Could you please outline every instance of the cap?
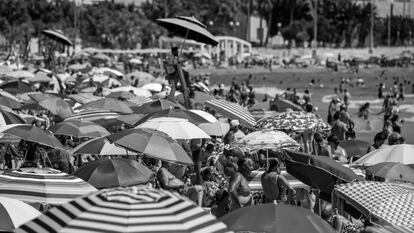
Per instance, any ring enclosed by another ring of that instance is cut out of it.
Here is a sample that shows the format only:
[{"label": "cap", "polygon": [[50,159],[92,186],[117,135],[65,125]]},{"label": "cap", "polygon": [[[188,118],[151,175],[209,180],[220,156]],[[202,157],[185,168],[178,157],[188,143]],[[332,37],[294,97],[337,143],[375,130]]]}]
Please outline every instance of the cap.
[{"label": "cap", "polygon": [[231,120],[230,122],[230,126],[239,126],[240,124],[238,120]]}]

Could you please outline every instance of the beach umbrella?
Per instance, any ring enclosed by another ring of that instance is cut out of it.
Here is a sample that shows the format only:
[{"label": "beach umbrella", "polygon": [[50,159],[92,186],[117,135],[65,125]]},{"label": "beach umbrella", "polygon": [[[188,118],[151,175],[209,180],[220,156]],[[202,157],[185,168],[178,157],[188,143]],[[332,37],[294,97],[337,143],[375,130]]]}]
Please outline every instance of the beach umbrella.
[{"label": "beach umbrella", "polygon": [[[97,89],[97,87],[85,87],[87,88],[82,88],[80,91],[80,93],[94,93]],[[102,93],[103,95],[107,95],[111,93],[110,89],[108,88],[102,88]]]},{"label": "beach umbrella", "polygon": [[215,122],[204,123],[197,125],[197,126],[209,135],[211,136],[222,137],[226,135],[230,128],[230,125],[227,123],[217,121]]},{"label": "beach umbrella", "polygon": [[[81,64],[76,63],[76,64],[69,65],[67,68],[72,71],[78,71],[83,70],[89,68],[87,69],[91,69],[88,71],[90,71],[93,69],[91,68],[89,63],[85,63]],[[88,72],[84,72],[82,73],[86,73]]]},{"label": "beach umbrella", "polygon": [[371,166],[383,162],[394,162],[408,165],[409,164],[414,164],[414,145],[408,144],[401,144],[399,145],[395,145],[383,147],[377,150],[375,150],[365,155],[356,161],[355,160],[354,165]]},{"label": "beach umbrella", "polygon": [[131,109],[126,102],[118,100],[111,98],[103,98],[105,99],[101,99],[84,104],[76,109],[81,110],[107,110],[122,113],[132,113]]},{"label": "beach umbrella", "polygon": [[103,118],[101,119],[96,119],[91,122],[93,122],[98,124],[99,125],[103,127],[111,133],[113,133],[117,131],[121,128],[122,124],[123,123],[119,121],[115,118],[106,118],[108,119]]},{"label": "beach umbrella", "polygon": [[258,121],[256,128],[261,129],[265,129],[284,130],[291,131],[302,132],[307,129],[314,129],[320,131],[325,131],[330,130],[330,125],[311,113],[295,111],[288,112],[278,113],[270,117],[268,117]]},{"label": "beach umbrella", "polygon": [[106,61],[110,61],[111,59],[110,57],[102,53],[99,53],[94,55],[93,54],[92,58],[97,60]]},{"label": "beach umbrella", "polygon": [[29,71],[25,70],[16,70],[18,71],[13,71],[9,73],[6,75],[4,76],[8,77],[18,79],[22,78],[30,80],[31,79],[35,78],[35,74]]},{"label": "beach umbrella", "polygon": [[211,137],[195,125],[191,123],[186,119],[170,117],[161,117],[157,118],[151,119],[137,126],[136,128],[148,128],[157,130],[168,134],[171,138],[176,139],[197,139],[204,138],[208,139]]},{"label": "beach umbrella", "polygon": [[249,134],[234,143],[233,145],[243,148],[249,148],[254,150],[265,149],[270,149],[293,148],[299,148],[300,144],[283,132],[274,130],[264,129],[265,130],[256,131]]},{"label": "beach umbrella", "polygon": [[142,88],[153,92],[161,92],[162,90],[162,84],[160,83],[150,83],[143,85]]},{"label": "beach umbrella", "polygon": [[386,179],[408,182],[414,183],[414,169],[406,165],[398,163],[392,162],[382,162],[384,163],[379,163],[371,166],[366,169],[367,173],[368,174],[372,176],[379,177]]},{"label": "beach umbrella", "polygon": [[86,137],[91,138],[96,138],[110,135],[110,133],[103,127],[96,123],[90,121],[74,120],[67,120],[69,121],[64,121],[55,125],[50,127],[49,131],[53,132],[56,135],[60,135],[71,136],[77,138],[82,138]]},{"label": "beach umbrella", "polygon": [[50,29],[48,30],[43,30],[42,33],[43,34],[50,39],[51,39],[58,42],[68,46],[72,46],[73,45],[70,39],[69,39],[65,36],[61,30],[56,30]]},{"label": "beach umbrella", "polygon": [[402,188],[389,183],[369,181],[362,181],[364,182],[359,182],[337,185],[333,191],[332,196],[333,209],[339,207],[344,200],[346,205],[350,205],[361,213],[375,223],[404,227],[412,232],[414,231],[414,197],[413,193]]},{"label": "beach umbrella", "polygon": [[192,110],[188,110],[190,111],[197,114],[198,115],[204,118],[211,123],[216,122],[218,121],[216,117],[215,117],[209,113],[205,111],[201,110],[197,110],[191,109]]},{"label": "beach umbrella", "polygon": [[91,93],[77,93],[79,94],[74,94],[68,95],[68,98],[72,99],[77,102],[81,104],[83,104],[91,102],[97,100],[101,99],[104,97],[99,97],[94,95]]},{"label": "beach umbrella", "polygon": [[110,159],[106,158],[89,162],[83,165],[75,171],[74,175],[82,179],[92,185],[98,189],[120,187],[125,187],[146,184],[152,179],[154,178],[154,173],[150,169],[138,162],[130,159],[118,158],[112,158]]},{"label": "beach umbrella", "polygon": [[49,210],[45,213],[32,221],[27,223],[16,230],[17,233],[30,232],[110,232],[117,233],[140,232],[178,232],[182,233],[197,232],[210,233],[229,232],[225,224],[219,221],[212,215],[208,213],[202,208],[191,201],[174,192],[146,187],[135,187],[108,189],[99,191],[88,196],[77,199],[58,207]]},{"label": "beach umbrella", "polygon": [[13,124],[25,124],[26,122],[26,121],[11,109],[8,108],[0,105],[0,126],[3,126]]},{"label": "beach umbrella", "polygon": [[53,148],[60,149],[65,149],[62,144],[61,144],[57,138],[55,138],[53,134],[49,132],[39,128],[35,126],[23,124],[11,124],[4,126],[0,127],[0,133],[1,133],[17,137],[24,140],[36,143]]},{"label": "beach umbrella", "polygon": [[315,233],[335,233],[336,231],[324,220],[316,214],[306,209],[295,206],[271,203],[267,204],[248,206],[231,212],[220,218],[228,227],[231,230],[238,232],[252,232],[275,233],[296,233],[300,232]]},{"label": "beach umbrella", "polygon": [[359,157],[357,158],[361,157],[366,154],[367,150],[370,145],[368,142],[360,140],[341,140],[339,144],[340,147],[344,148],[347,153],[348,156]]},{"label": "beach umbrella", "polygon": [[0,89],[0,96],[2,97],[6,97],[10,99],[14,100],[18,102],[20,102],[20,101],[16,96],[9,93],[5,91]]},{"label": "beach umbrella", "polygon": [[11,94],[15,95],[23,93],[32,92],[32,85],[26,81],[14,80],[16,81],[10,81],[1,83],[0,85],[0,89]]},{"label": "beach umbrella", "polygon": [[[261,181],[261,177],[265,171],[266,170],[252,170],[250,176],[246,177],[249,187],[250,188],[252,192],[262,192],[263,190],[262,184]],[[299,189],[303,189],[310,190],[309,186],[303,183],[290,174],[285,170],[281,170],[280,176],[284,177],[288,183],[289,184],[296,190]]]},{"label": "beach umbrella", "polygon": [[330,201],[332,191],[336,182],[352,182],[361,179],[350,169],[341,165],[334,160],[328,157],[316,156],[300,152],[288,150],[284,150],[286,153],[286,160],[285,160],[287,172],[291,174],[304,183],[314,188],[319,189],[321,198],[325,200]]},{"label": "beach umbrella", "polygon": [[104,75],[120,77],[124,76],[125,75],[121,72],[117,70],[106,67],[99,67],[101,68],[96,68],[92,69],[92,71],[90,72],[95,73],[104,74]]},{"label": "beach umbrella", "polygon": [[49,75],[43,72],[37,72],[36,74],[35,72],[35,77],[33,78],[27,79],[29,82],[34,83],[48,83],[53,81],[53,79],[52,78],[48,76]]},{"label": "beach umbrella", "polygon": [[128,61],[128,62],[132,64],[136,64],[139,65],[144,63],[139,59],[135,58],[134,58],[133,58]]},{"label": "beach umbrella", "polygon": [[145,103],[153,101],[151,98],[140,96],[135,96],[135,97],[128,99],[128,101],[136,105],[136,106],[140,106]]},{"label": "beach umbrella", "polygon": [[138,153],[131,151],[130,151],[122,147],[117,146],[105,138],[107,137],[100,137],[102,138],[98,138],[87,141],[79,145],[71,150],[72,155],[73,154],[87,154],[104,156],[115,155],[135,155]]},{"label": "beach umbrella", "polygon": [[21,168],[20,171],[15,170],[13,171],[6,171],[2,174],[0,174],[0,196],[17,199],[29,203],[39,203],[57,205],[68,202],[76,198],[97,190],[94,187],[77,177],[53,169],[25,168]]},{"label": "beach umbrella", "polygon": [[303,111],[303,108],[299,105],[296,104],[291,101],[286,99],[282,99],[278,98],[279,99],[274,99],[274,100],[270,102],[270,108],[278,112],[286,112],[288,108],[294,111]]},{"label": "beach umbrella", "polygon": [[218,42],[211,33],[207,31],[206,26],[199,21],[193,17],[180,16],[175,18],[157,19],[156,22],[160,25],[165,28],[171,33],[182,37],[186,39],[190,39],[199,42],[215,46],[218,45]]},{"label": "beach umbrella", "polygon": [[112,92],[108,95],[106,96],[107,98],[124,99],[124,100],[132,98],[136,96],[136,95],[130,92],[121,91],[119,92]]},{"label": "beach umbrella", "polygon": [[205,101],[206,106],[212,109],[214,109],[219,113],[230,119],[235,119],[239,120],[240,124],[246,127],[253,128],[256,124],[256,122],[252,115],[244,108],[238,104],[229,102],[221,99],[213,99],[206,102]]},{"label": "beach umbrella", "polygon": [[159,159],[164,161],[175,162],[184,164],[188,165],[192,165],[194,163],[191,159],[180,145],[173,139],[165,133],[156,130],[150,129],[127,129],[129,130],[124,130],[106,137],[111,142],[117,145],[136,152],[145,154],[147,156],[155,159]]},{"label": "beach umbrella", "polygon": [[31,206],[21,201],[12,198],[0,197],[0,232],[13,232],[13,230],[17,228],[21,225],[41,215],[41,213],[37,210]]},{"label": "beach umbrella", "polygon": [[77,119],[89,121],[94,121],[100,119],[106,119],[115,118],[119,116],[120,116],[120,114],[116,112],[113,112],[109,110],[85,110],[73,115],[65,120],[73,120]]},{"label": "beach umbrella", "polygon": [[167,100],[159,99],[158,100],[154,100],[150,102],[147,102],[138,107],[135,111],[135,113],[144,114],[149,114],[157,112],[163,110],[173,108],[186,109],[181,105],[177,104]]},{"label": "beach umbrella", "polygon": [[54,115],[60,116],[64,119],[71,117],[74,113],[70,105],[64,100],[60,98],[54,97],[56,98],[50,98],[42,100],[38,102],[38,105],[45,109],[49,111]]},{"label": "beach umbrella", "polygon": [[209,121],[195,113],[192,112],[188,110],[170,108],[169,109],[165,109],[160,111],[149,114],[137,122],[134,126],[144,123],[149,120],[162,117],[168,117],[185,119],[192,123],[196,125],[203,123],[209,123]]},{"label": "beach umbrella", "polygon": [[[128,92],[132,93],[137,96],[150,97],[152,96],[151,92],[145,89],[141,88],[139,88],[131,86],[123,86],[119,87],[111,89],[109,90],[113,93],[114,92]],[[135,96],[131,97],[132,98]]]}]

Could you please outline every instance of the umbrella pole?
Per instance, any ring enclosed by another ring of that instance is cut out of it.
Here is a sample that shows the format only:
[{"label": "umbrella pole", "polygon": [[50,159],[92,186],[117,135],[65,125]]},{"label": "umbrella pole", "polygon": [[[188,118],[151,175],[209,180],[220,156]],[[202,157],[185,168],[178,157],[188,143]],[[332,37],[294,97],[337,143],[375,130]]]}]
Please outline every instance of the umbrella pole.
[{"label": "umbrella pole", "polygon": [[[189,90],[188,90],[184,75],[181,64],[179,62],[177,58],[177,71],[180,78],[181,86],[183,90],[184,104],[187,109],[191,108],[190,107],[189,100]],[[186,35],[183,42],[180,50],[180,54],[182,54],[183,47],[186,40],[188,36],[189,30],[187,30]]]}]

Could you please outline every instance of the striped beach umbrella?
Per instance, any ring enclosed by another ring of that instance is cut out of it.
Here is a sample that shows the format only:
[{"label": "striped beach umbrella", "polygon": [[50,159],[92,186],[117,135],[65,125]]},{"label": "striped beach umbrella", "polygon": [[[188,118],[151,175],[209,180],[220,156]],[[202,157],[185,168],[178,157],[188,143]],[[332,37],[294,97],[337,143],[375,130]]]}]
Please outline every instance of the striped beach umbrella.
[{"label": "striped beach umbrella", "polygon": [[0,175],[0,196],[17,199],[29,203],[40,203],[56,205],[62,204],[70,201],[76,198],[97,190],[94,187],[77,177],[51,169],[26,168],[22,168],[21,171],[7,171]]},{"label": "striped beach umbrella", "polygon": [[119,116],[120,116],[120,114],[109,110],[104,110],[100,109],[102,110],[91,110],[83,111],[79,113],[73,115],[65,120],[71,120],[78,119],[83,120],[92,121],[100,119],[106,119],[115,118]]},{"label": "striped beach umbrella", "polygon": [[48,129],[56,135],[61,135],[72,136],[78,138],[88,137],[92,138],[96,138],[110,135],[110,133],[105,128],[98,124],[93,122],[88,121],[74,120],[70,120],[68,121],[64,121],[53,126]]},{"label": "striped beach umbrella", "polygon": [[81,110],[107,110],[115,112],[124,113],[132,113],[132,109],[128,106],[127,102],[118,100],[111,98],[103,98],[105,99],[101,99],[84,104],[76,109]]},{"label": "striped beach umbrella", "polygon": [[115,145],[116,144],[112,143],[105,138],[107,137],[100,137],[102,138],[98,138],[87,141],[79,145],[73,149],[71,150],[72,154],[87,154],[104,156],[115,155],[137,155],[137,153]]},{"label": "striped beach umbrella", "polygon": [[235,119],[239,120],[240,124],[247,127],[252,128],[256,125],[256,121],[253,116],[249,113],[247,109],[244,109],[241,105],[234,103],[229,102],[222,99],[213,99],[206,102],[206,106],[210,108],[215,109],[217,112],[230,119]]},{"label": "striped beach umbrella", "polygon": [[100,191],[88,196],[77,199],[52,209],[35,219],[25,224],[15,231],[19,233],[28,232],[111,232],[115,233],[120,232],[124,233],[131,232],[201,232],[205,233],[220,232],[228,232],[226,225],[194,203],[176,193],[164,190],[159,190],[147,187],[131,187],[127,188],[119,188]]}]

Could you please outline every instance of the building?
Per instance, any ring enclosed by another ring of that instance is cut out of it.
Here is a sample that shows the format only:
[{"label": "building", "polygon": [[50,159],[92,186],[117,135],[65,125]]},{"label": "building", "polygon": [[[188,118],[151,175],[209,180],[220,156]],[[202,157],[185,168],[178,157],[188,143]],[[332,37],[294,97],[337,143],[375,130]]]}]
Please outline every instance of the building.
[{"label": "building", "polygon": [[389,16],[391,11],[391,6],[393,9],[393,13],[391,13],[395,16],[403,16],[411,18],[414,18],[414,0],[354,0],[354,2],[361,4],[365,4],[374,1],[377,11],[379,17],[381,18],[385,18]]}]

